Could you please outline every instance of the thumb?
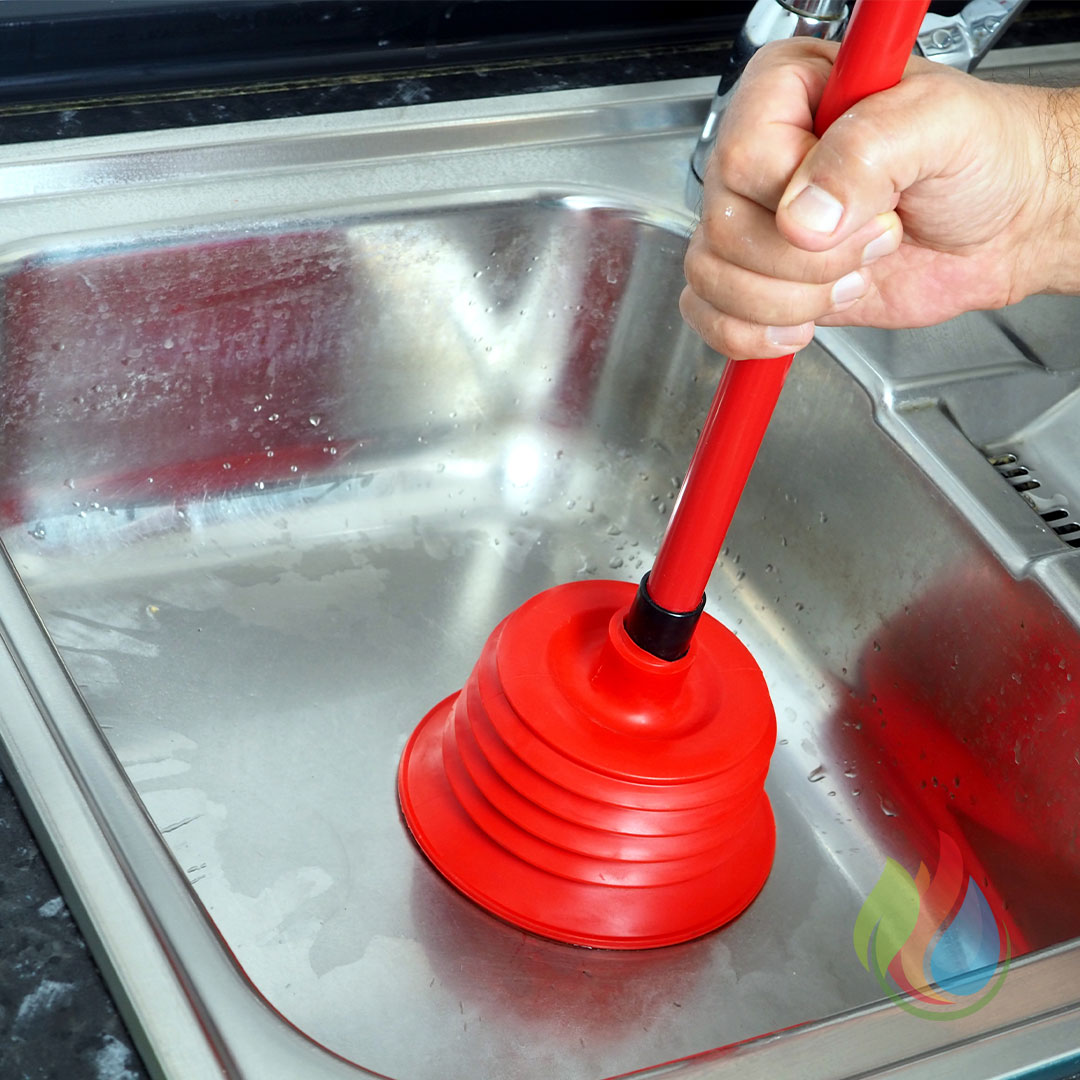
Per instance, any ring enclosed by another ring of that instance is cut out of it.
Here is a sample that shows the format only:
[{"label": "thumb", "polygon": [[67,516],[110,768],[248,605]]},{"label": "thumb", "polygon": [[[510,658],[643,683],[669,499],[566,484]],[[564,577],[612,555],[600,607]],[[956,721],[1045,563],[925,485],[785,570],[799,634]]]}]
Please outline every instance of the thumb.
[{"label": "thumb", "polygon": [[829,251],[864,227],[876,216],[895,209],[904,191],[917,181],[938,171],[951,155],[956,126],[946,120],[942,94],[949,94],[949,85],[942,86],[937,72],[906,79],[895,87],[863,99],[838,118],[808,152],[795,171],[779,201],[776,216],[777,229],[791,244],[809,251]]}]

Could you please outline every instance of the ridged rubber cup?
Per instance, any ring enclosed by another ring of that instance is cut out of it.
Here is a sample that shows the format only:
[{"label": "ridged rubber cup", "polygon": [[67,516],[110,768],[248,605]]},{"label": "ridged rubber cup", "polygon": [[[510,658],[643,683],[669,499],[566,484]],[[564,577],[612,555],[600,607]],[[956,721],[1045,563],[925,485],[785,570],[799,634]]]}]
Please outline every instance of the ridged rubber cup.
[{"label": "ridged rubber cup", "polygon": [[578,945],[625,949],[652,948],[689,940],[720,927],[744,910],[765,883],[775,852],[775,826],[764,785],[776,734],[774,713],[762,674],[746,647],[714,618],[702,616],[687,654],[675,662],[660,661],[634,644],[622,624],[636,589],[628,583],[590,580],[548,589],[514,611],[491,634],[463,690],[435,706],[421,721],[404,750],[399,772],[399,795],[406,822],[425,855],[452,884],[494,915],[535,934]]}]

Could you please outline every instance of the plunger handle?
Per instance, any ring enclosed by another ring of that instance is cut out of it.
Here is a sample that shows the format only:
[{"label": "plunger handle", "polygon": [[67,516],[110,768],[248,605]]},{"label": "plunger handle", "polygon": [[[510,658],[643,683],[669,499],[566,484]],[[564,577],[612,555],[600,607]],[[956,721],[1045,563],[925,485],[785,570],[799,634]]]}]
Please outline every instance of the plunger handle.
[{"label": "plunger handle", "polygon": [[[625,621],[627,632],[640,647],[664,660],[674,660],[685,654],[704,603],[704,592],[793,359],[794,354],[782,357],[727,362],[651,572],[644,580]],[[819,137],[846,110],[861,99],[899,83],[930,0],[857,0],[815,116],[815,132]]]}]

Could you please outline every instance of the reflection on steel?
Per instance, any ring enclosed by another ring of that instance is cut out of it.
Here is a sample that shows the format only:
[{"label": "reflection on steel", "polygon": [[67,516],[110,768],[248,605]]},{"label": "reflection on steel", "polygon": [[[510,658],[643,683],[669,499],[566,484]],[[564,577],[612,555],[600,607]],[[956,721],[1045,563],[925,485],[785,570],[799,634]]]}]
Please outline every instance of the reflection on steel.
[{"label": "reflection on steel", "polygon": [[[1080,584],[1073,552],[985,460],[1010,445],[1049,489],[1077,505],[1065,390],[1080,385],[1074,356],[1051,354],[1078,317],[1066,299],[907,335],[827,331],[796,363],[708,590],[712,608],[759,658],[776,708],[780,741],[768,786],[778,819],[777,865],[754,908],[718,935],[650,954],[590,952],[531,938],[492,919],[442,883],[411,844],[395,807],[394,770],[407,734],[429,703],[459,686],[497,619],[550,584],[600,576],[636,581],[651,558],[722,364],[680,322],[676,309],[689,216],[681,209],[683,170],[712,86],[675,83],[0,150],[2,536],[9,562],[0,566],[0,738],[4,759],[148,1055],[164,1077],[320,1078],[358,1076],[358,1065],[398,1077],[603,1077],[694,1055],[665,1076],[835,1076],[839,1061],[861,1076],[898,1064],[915,1077],[929,1058],[968,1078],[1077,1051],[1080,976],[1075,701]],[[955,838],[990,903],[1004,910],[1020,953],[993,1007],[946,1025],[872,1006],[876,991],[851,948],[851,927],[887,856],[911,867],[934,859],[939,828]]]}]

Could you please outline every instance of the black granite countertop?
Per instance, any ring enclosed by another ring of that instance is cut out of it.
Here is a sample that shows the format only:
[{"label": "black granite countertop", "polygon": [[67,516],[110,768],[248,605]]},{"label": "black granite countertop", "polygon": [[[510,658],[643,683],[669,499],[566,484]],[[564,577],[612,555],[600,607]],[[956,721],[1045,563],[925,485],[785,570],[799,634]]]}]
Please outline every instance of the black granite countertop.
[{"label": "black granite countertop", "polygon": [[140,1080],[148,1076],[132,1047],[131,1040],[23,815],[9,784],[0,774],[0,943],[3,971],[0,975],[0,1076],[7,1080]]},{"label": "black granite countertop", "polygon": [[[450,100],[716,74],[732,40],[722,21],[713,21],[710,33],[660,35],[653,41],[632,37],[599,49],[594,42],[586,50],[571,34],[528,56],[458,56],[433,62],[429,52],[401,52],[403,67],[359,65],[358,69],[255,78],[249,73],[233,85],[161,85],[81,93],[77,83],[35,97],[22,84],[18,93],[7,95],[0,70],[0,142],[9,144],[80,136],[163,129]],[[0,1080],[144,1080],[148,1074],[23,815],[10,784],[0,777]],[[1049,40],[1080,40],[1080,4],[1033,5],[1032,17],[1011,31],[1004,46],[1034,44]],[[11,0],[11,8],[27,9],[27,3]]]}]

